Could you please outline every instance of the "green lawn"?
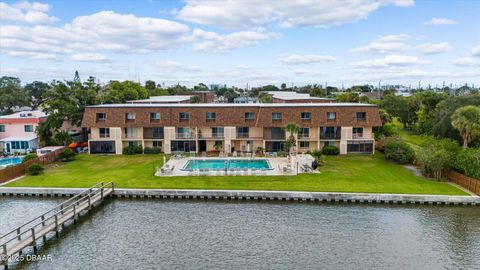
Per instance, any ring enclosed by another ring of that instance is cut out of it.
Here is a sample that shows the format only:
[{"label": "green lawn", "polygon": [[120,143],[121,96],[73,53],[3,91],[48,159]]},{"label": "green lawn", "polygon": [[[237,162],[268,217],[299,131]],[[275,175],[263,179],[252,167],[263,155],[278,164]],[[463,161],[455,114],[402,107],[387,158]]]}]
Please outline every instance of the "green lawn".
[{"label": "green lawn", "polygon": [[189,177],[153,177],[153,165],[161,165],[163,159],[161,155],[144,155],[128,156],[124,155],[112,156],[78,155],[73,162],[58,163],[52,168],[46,170],[41,176],[28,176],[6,185],[12,187],[89,187],[101,181],[114,181],[117,188],[153,188],[176,189],[211,189],[266,190],[315,191],[349,192],[392,193],[466,195],[466,193],[446,183],[437,182],[418,177],[411,172],[399,165],[385,161],[381,154],[369,155],[325,156],[325,166],[321,168],[321,174],[303,174],[296,176],[267,176]]},{"label": "green lawn", "polygon": [[411,131],[405,130],[403,127],[402,123],[401,123],[395,118],[392,123],[395,131],[398,135],[400,137],[407,143],[411,145],[414,150],[417,151],[421,148],[424,143],[428,138],[427,136],[423,135],[419,135],[415,134]]}]

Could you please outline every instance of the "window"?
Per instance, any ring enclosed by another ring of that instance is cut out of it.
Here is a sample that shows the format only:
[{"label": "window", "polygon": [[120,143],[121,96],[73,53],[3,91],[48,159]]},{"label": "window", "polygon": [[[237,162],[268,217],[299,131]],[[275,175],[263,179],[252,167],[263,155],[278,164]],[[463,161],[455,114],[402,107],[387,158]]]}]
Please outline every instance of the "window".
[{"label": "window", "polygon": [[336,113],[334,112],[327,112],[327,120],[335,120],[336,118]]},{"label": "window", "polygon": [[0,132],[5,132],[5,125],[0,125]]},{"label": "window", "polygon": [[126,119],[129,120],[135,120],[135,114],[133,113],[126,113]]},{"label": "window", "polygon": [[309,135],[310,128],[306,127],[301,127],[303,128],[300,128],[298,135],[299,138],[307,138],[311,137]]},{"label": "window", "polygon": [[245,115],[245,120],[254,120],[255,117],[253,112],[246,112]]},{"label": "window", "polygon": [[97,113],[96,116],[97,121],[105,121],[106,119],[106,113]]},{"label": "window", "polygon": [[301,119],[304,120],[310,120],[311,118],[311,113],[309,112],[302,112],[301,115]]},{"label": "window", "polygon": [[211,128],[212,136],[212,137],[217,138],[225,137],[224,136],[224,128],[222,127],[213,127]]},{"label": "window", "polygon": [[320,132],[320,139],[328,140],[331,139],[337,140],[341,138],[341,127],[321,127]]},{"label": "window", "polygon": [[163,138],[164,134],[164,128],[162,127],[153,127],[152,130],[152,137],[155,138]]},{"label": "window", "polygon": [[33,129],[33,125],[24,125],[24,131],[27,132],[33,132],[34,130]]},{"label": "window", "polygon": [[356,112],[356,116],[357,120],[362,121],[364,121],[366,118],[366,112]]},{"label": "window", "polygon": [[180,121],[181,120],[189,120],[189,113],[185,112],[183,112],[179,114]]},{"label": "window", "polygon": [[272,113],[272,120],[282,120],[282,113]]},{"label": "window", "polygon": [[124,129],[126,139],[127,138],[137,138],[137,128],[129,127],[128,127]]},{"label": "window", "polygon": [[151,112],[150,115],[150,119],[153,120],[159,120],[160,118],[160,113],[156,112]]},{"label": "window", "polygon": [[216,113],[212,112],[207,112],[206,115],[206,120],[208,121],[215,120],[216,116]]},{"label": "window", "polygon": [[310,146],[310,142],[308,141],[300,141],[299,144],[300,148],[309,148]]},{"label": "window", "polygon": [[162,142],[160,141],[152,141],[152,144],[153,148],[162,148]]},{"label": "window", "polygon": [[110,132],[109,128],[99,128],[99,134],[100,138],[109,138],[110,136]]},{"label": "window", "polygon": [[362,138],[363,136],[363,128],[359,127],[354,127],[353,130],[353,136],[354,140],[356,138]]},{"label": "window", "polygon": [[373,142],[355,141],[351,141],[347,142],[347,153],[373,153]]},{"label": "window", "polygon": [[237,138],[247,138],[249,135],[249,127],[237,127]]}]

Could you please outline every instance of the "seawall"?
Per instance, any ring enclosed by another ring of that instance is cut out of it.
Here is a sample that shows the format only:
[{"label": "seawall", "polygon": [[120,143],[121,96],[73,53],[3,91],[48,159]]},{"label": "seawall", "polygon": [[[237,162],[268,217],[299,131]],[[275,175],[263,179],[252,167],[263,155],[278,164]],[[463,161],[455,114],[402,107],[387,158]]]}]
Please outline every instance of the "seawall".
[{"label": "seawall", "polygon": [[[199,199],[222,200],[257,200],[290,201],[329,202],[360,203],[406,204],[426,204],[449,205],[475,205],[480,206],[480,197],[474,196],[423,195],[403,194],[350,193],[326,192],[307,192],[285,191],[264,191],[242,190],[184,190],[162,189],[122,189],[116,188],[112,196],[120,198],[161,199]],[[56,188],[0,187],[0,196],[46,196],[53,197],[72,196],[86,189],[78,188]]]}]

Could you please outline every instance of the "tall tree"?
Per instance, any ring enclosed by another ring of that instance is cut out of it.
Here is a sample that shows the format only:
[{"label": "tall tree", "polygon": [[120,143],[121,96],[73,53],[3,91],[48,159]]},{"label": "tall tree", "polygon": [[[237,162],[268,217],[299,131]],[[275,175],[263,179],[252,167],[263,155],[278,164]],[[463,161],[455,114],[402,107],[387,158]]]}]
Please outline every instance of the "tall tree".
[{"label": "tall tree", "polygon": [[419,108],[418,104],[412,99],[406,97],[400,96],[390,95],[386,95],[380,106],[387,111],[391,116],[398,117],[399,121],[403,124],[404,128],[411,128],[412,126],[418,119],[417,112]]},{"label": "tall tree", "polygon": [[103,103],[124,103],[128,100],[133,100],[144,99],[148,98],[149,95],[146,89],[138,83],[130,81],[118,82],[120,81],[112,81],[103,89],[102,98],[101,98]]},{"label": "tall tree", "polygon": [[50,88],[51,90],[51,85],[47,83],[39,81],[35,81],[33,82],[25,85],[25,89],[32,98],[31,106],[34,110],[35,109],[43,102],[43,96]]},{"label": "tall tree", "polygon": [[30,102],[30,99],[27,91],[21,86],[21,81],[17,78],[4,76],[0,78],[0,113],[3,115],[12,113],[14,108],[17,107],[28,106]]},{"label": "tall tree", "polygon": [[480,134],[480,107],[474,106],[466,106],[458,109],[453,113],[452,118],[452,126],[458,130],[463,139],[463,148],[468,148],[468,143],[476,136]]},{"label": "tall tree", "polygon": [[[290,148],[290,147],[294,147],[296,146],[296,142],[295,135],[299,133],[300,129],[295,123],[288,123],[284,128],[285,131],[289,132],[290,135],[289,136],[288,140],[286,141],[286,145]],[[290,151],[290,149],[288,150]]]}]

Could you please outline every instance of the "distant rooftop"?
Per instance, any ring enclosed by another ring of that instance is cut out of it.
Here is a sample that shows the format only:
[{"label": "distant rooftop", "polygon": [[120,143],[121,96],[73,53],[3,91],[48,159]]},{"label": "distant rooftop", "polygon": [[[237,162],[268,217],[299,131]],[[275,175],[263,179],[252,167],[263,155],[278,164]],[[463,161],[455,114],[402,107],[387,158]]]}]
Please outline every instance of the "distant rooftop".
[{"label": "distant rooftop", "polygon": [[22,111],[14,113],[13,114],[0,116],[1,119],[28,118],[38,118],[47,117],[47,116],[43,111],[37,110],[33,110],[35,111]]},{"label": "distant rooftop", "polygon": [[142,103],[131,103],[127,104],[106,104],[89,106],[87,107],[94,108],[113,108],[120,107],[118,108],[141,107],[166,107],[170,108],[175,107],[236,107],[375,107],[377,106],[372,104],[358,103],[249,103],[200,103],[195,104],[187,103],[178,104],[166,103],[152,103],[148,104]]},{"label": "distant rooftop", "polygon": [[274,96],[272,97],[287,100],[298,100],[303,99],[322,100],[335,100],[330,98],[311,97],[309,94],[305,93],[299,93],[292,91],[267,91],[268,94]]},{"label": "distant rooftop", "polygon": [[129,103],[155,103],[166,102],[164,103],[173,102],[178,102],[187,101],[192,97],[188,95],[166,95],[164,96],[152,96],[148,99],[136,100],[130,100],[126,102]]}]

